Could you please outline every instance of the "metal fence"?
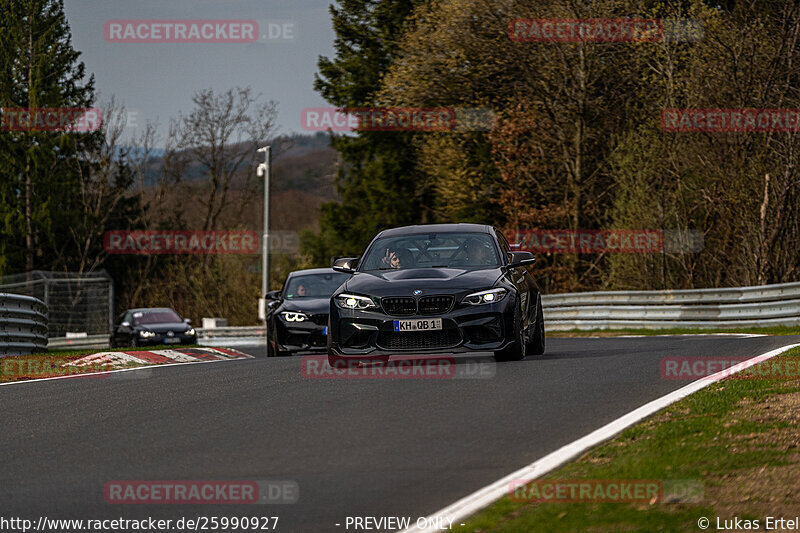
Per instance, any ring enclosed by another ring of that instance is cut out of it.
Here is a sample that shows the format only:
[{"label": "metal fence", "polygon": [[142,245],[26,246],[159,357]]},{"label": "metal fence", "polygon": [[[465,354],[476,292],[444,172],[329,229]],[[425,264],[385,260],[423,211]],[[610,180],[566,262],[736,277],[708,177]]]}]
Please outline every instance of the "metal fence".
[{"label": "metal fence", "polygon": [[35,297],[45,303],[49,311],[48,337],[64,337],[69,333],[85,333],[89,335],[108,335],[113,322],[113,282],[105,270],[95,272],[82,274],[40,271],[33,271],[0,278],[0,292],[19,294]]},{"label": "metal fence", "polygon": [[47,346],[47,308],[43,302],[35,298],[23,295],[0,293],[0,357],[7,355],[21,355],[44,351]]},{"label": "metal fence", "polygon": [[542,296],[546,327],[551,330],[639,328],[643,329],[684,328],[745,328],[775,326],[800,326],[800,282],[774,285],[715,289],[697,289],[666,291],[613,291],[576,293]]}]

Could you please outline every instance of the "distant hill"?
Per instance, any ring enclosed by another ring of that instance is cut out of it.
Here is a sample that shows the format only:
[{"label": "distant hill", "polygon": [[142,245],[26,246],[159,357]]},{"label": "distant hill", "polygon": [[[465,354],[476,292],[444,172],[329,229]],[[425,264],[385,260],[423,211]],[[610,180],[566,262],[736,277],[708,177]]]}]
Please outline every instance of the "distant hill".
[{"label": "distant hill", "polygon": [[329,137],[327,133],[321,132],[312,135],[297,135],[287,138],[278,139],[276,154],[273,158],[272,189],[274,193],[290,190],[296,190],[312,194],[326,200],[334,199],[336,194],[334,180],[337,171],[338,153],[329,146]]},{"label": "distant hill", "polygon": [[[322,203],[336,199],[335,179],[339,159],[337,152],[329,146],[328,133],[320,132],[315,134],[283,136],[269,142],[273,148],[273,162],[271,188],[271,227],[276,230],[295,230],[316,229],[319,215],[319,207]],[[256,178],[254,167],[241,170],[241,175],[236,178],[229,192],[228,208],[219,220],[218,227],[236,227],[261,231],[263,208],[261,178]],[[203,224],[198,217],[203,210],[201,206],[205,181],[205,170],[199,163],[188,167],[182,175],[181,183],[171,188],[167,195],[161,217],[175,218],[169,214],[179,214],[180,226],[195,230]],[[148,170],[146,182],[146,196],[150,196],[161,172],[163,160],[160,155],[153,159]],[[243,186],[247,179],[251,181],[249,189]]]}]

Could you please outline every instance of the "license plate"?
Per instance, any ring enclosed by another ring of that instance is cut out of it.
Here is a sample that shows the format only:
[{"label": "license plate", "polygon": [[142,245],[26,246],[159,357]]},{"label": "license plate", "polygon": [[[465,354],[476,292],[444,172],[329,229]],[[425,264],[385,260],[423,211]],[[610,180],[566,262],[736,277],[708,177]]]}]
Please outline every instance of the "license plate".
[{"label": "license plate", "polygon": [[180,338],[175,337],[173,338],[166,338],[162,341],[166,344],[178,343],[180,342]]},{"label": "license plate", "polygon": [[328,330],[327,326],[324,326],[323,329],[323,335],[327,335],[328,334]]},{"label": "license plate", "polygon": [[409,331],[421,331],[442,330],[442,319],[439,318],[435,319],[426,319],[404,320],[394,320],[394,331],[398,332]]}]

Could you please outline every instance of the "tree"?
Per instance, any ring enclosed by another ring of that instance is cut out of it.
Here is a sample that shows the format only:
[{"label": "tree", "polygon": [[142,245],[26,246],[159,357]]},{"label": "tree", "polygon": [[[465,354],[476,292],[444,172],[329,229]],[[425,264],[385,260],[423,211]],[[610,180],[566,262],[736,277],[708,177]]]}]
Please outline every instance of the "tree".
[{"label": "tree", "polygon": [[800,43],[800,7],[794,1],[730,3],[725,7],[694,4],[687,15],[704,21],[704,38],[690,46],[663,46],[651,48],[647,57],[646,95],[642,90],[636,98],[650,101],[652,124],[622,136],[612,164],[619,189],[609,216],[615,224],[651,225],[668,229],[696,229],[704,234],[704,249],[698,254],[678,254],[617,256],[612,259],[607,278],[608,286],[621,288],[684,287],[742,286],[796,280],[800,269],[800,214],[798,164],[799,150],[797,132],[704,132],[676,133],[659,131],[655,114],[660,108],[716,108],[797,109],[800,105],[800,68],[797,63]]},{"label": "tree", "polygon": [[[382,99],[398,106],[413,102],[426,107],[492,108],[501,118],[504,125],[488,134],[477,131],[449,134],[448,144],[460,146],[461,150],[442,150],[442,140],[435,135],[420,140],[424,157],[418,173],[429,176],[438,192],[437,204],[481,215],[485,222],[522,230],[555,222],[567,229],[597,228],[602,224],[611,198],[613,179],[607,169],[607,158],[614,150],[615,134],[644,120],[631,95],[638,86],[641,60],[632,43],[539,43],[515,42],[508,35],[510,21],[520,18],[572,19],[625,17],[636,10],[638,3],[613,0],[587,3],[534,0],[440,0],[416,11],[413,28],[404,39],[396,61],[383,81]],[[598,277],[594,259],[563,256],[558,260],[568,262],[571,273],[568,287],[577,288],[587,275]],[[540,216],[554,209],[563,215],[560,219]],[[508,135],[521,133],[526,142],[518,142]],[[538,213],[536,219],[518,211],[523,205],[525,211]],[[523,222],[526,228],[512,225]]]},{"label": "tree", "polygon": [[[133,174],[144,203],[138,218],[142,230],[233,230],[260,228],[260,222],[251,216],[253,203],[260,205],[263,197],[262,181],[256,178],[255,167],[263,156],[256,149],[269,143],[278,154],[291,144],[291,139],[279,142],[275,139],[276,104],[271,101],[264,102],[249,88],[234,88],[219,94],[209,89],[196,92],[193,96],[193,108],[171,121],[164,150],[157,153],[152,149],[154,138],[152,124],[129,146],[127,164]],[[126,307],[170,305],[188,316],[225,316],[235,323],[249,323],[256,315],[255,303],[260,289],[260,277],[252,268],[257,261],[250,255],[165,255],[149,254],[125,258],[125,266],[133,283],[127,283],[117,292]]]},{"label": "tree", "polygon": [[113,98],[102,109],[103,123],[101,128],[102,142],[96,151],[83,154],[89,170],[88,175],[81,175],[76,188],[71,194],[79,208],[80,216],[76,218],[75,224],[67,229],[69,247],[65,251],[65,255],[59,258],[62,264],[79,273],[94,271],[107,263],[108,255],[103,246],[104,233],[110,229],[117,230],[142,226],[144,222],[141,194],[133,188],[137,171],[135,159],[132,153],[136,148],[136,142],[131,146],[122,145],[121,141],[127,118],[125,108]]},{"label": "tree", "polygon": [[[0,272],[39,268],[60,270],[81,269],[97,262],[86,262],[86,242],[82,237],[76,240],[74,230],[84,224],[92,184],[97,169],[92,154],[101,154],[103,147],[103,131],[45,131],[39,127],[25,128],[11,125],[17,110],[24,109],[39,117],[42,109],[74,110],[91,107],[94,101],[94,78],[86,76],[84,64],[78,60],[80,53],[72,48],[69,26],[65,18],[62,0],[0,0],[0,105],[3,109],[4,127],[0,134],[0,233]],[[122,176],[117,190],[109,193],[115,196],[126,184]]]},{"label": "tree", "polygon": [[[377,231],[388,227],[429,221],[432,217],[430,210],[430,190],[417,181],[415,174],[416,163],[412,146],[414,135],[410,133],[388,132],[360,132],[355,136],[341,135],[332,137],[332,145],[341,155],[337,186],[341,200],[322,205],[319,236],[306,235],[303,241],[304,250],[312,255],[317,263],[327,263],[333,255],[359,254]],[[320,57],[318,63],[319,71],[313,87],[330,103],[339,108],[357,108],[381,105],[377,97],[383,75],[394,61],[409,16],[422,0],[340,0],[339,5],[330,7],[335,35],[335,59]]]},{"label": "tree", "polygon": [[258,156],[257,149],[275,135],[275,120],[278,112],[275,102],[260,103],[250,88],[235,88],[217,96],[211,89],[198,91],[193,97],[194,108],[189,114],[180,117],[174,127],[176,157],[181,159],[181,169],[186,170],[190,165],[199,167],[205,186],[204,210],[200,230],[217,229],[217,222],[222,212],[229,207],[229,194],[235,178],[239,176],[246,186],[252,186],[254,178],[252,170]]}]

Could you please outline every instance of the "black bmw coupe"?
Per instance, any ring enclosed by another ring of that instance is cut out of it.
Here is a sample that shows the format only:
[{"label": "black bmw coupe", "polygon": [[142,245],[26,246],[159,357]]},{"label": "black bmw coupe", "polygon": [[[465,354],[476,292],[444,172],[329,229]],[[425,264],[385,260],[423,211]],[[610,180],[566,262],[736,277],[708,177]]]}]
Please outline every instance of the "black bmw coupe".
[{"label": "black bmw coupe", "polygon": [[490,226],[473,224],[443,224],[402,227],[383,231],[374,238],[361,257],[337,259],[334,263],[333,270],[352,275],[331,297],[328,339],[328,355],[330,364],[334,365],[342,361],[384,359],[393,354],[433,354],[471,352],[493,352],[496,359],[502,361],[523,359],[528,354],[542,354],[545,350],[545,334],[540,292],[528,269],[536,260],[530,252],[514,252],[501,232]]},{"label": "black bmw coupe", "polygon": [[268,325],[270,333],[270,346],[268,352],[268,356],[283,356],[302,351],[325,351],[327,344],[328,316],[330,296],[351,276],[328,268],[318,268],[291,272],[284,283],[282,290],[272,292],[267,295],[272,301],[268,315]]}]

